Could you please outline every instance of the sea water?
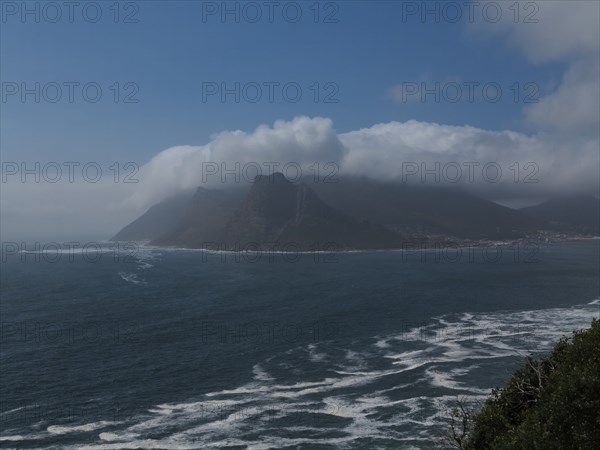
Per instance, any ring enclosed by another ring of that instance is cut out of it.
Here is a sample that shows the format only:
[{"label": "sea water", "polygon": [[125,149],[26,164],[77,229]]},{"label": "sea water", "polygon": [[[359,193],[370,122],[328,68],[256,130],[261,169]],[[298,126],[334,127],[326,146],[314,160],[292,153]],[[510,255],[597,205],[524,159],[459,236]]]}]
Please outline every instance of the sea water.
[{"label": "sea water", "polygon": [[483,254],[478,247],[457,257],[457,252],[441,257],[433,251],[245,255],[145,247],[115,253],[107,243],[101,259],[77,253],[61,258],[35,258],[35,251],[3,256],[1,277],[0,444],[1,448],[320,449],[363,449],[435,448],[448,428],[449,413],[459,399],[476,407],[494,387],[504,384],[526,355],[547,352],[562,336],[589,325],[599,314],[599,240],[548,245],[524,252],[508,247]]}]

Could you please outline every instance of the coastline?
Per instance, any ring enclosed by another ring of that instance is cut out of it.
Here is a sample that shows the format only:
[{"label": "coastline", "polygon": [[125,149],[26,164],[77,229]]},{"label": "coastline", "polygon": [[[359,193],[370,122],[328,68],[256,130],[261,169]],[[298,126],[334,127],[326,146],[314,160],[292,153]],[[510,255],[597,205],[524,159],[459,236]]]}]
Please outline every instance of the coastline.
[{"label": "coastline", "polygon": [[[600,240],[600,236],[555,236],[551,239],[540,240],[539,236],[528,238],[529,237],[509,240],[458,240],[453,242],[443,241],[431,241],[419,242],[407,241],[406,245],[402,247],[380,248],[348,249],[334,248],[323,250],[300,250],[296,251],[276,250],[271,247],[261,247],[233,249],[222,249],[202,247],[186,247],[153,245],[148,241],[105,241],[106,244],[123,243],[127,245],[134,244],[148,250],[175,251],[182,251],[218,254],[266,253],[275,254],[329,254],[398,252],[447,250],[456,249],[513,247],[524,246],[529,247],[537,245],[549,245],[580,241],[595,241]],[[254,244],[249,242],[246,246]],[[324,245],[335,243],[329,242]]]}]

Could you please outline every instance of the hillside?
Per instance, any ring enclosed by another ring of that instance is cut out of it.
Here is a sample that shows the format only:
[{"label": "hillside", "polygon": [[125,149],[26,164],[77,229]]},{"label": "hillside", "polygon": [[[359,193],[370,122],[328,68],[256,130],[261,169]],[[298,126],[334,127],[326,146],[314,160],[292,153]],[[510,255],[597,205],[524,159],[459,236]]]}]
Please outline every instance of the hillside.
[{"label": "hillside", "polygon": [[435,187],[412,186],[380,182],[366,178],[348,177],[336,183],[323,183],[314,185],[315,190],[322,199],[345,213],[358,218],[364,218],[391,228],[411,234],[418,233],[427,234],[443,234],[468,239],[508,239],[515,238],[544,227],[543,221],[528,216],[519,211],[479,198],[458,190]]},{"label": "hillside", "polygon": [[169,198],[154,205],[138,218],[126,226],[111,238],[112,241],[141,241],[152,240],[167,233],[175,227],[184,216],[189,203],[193,196],[193,192],[185,192],[176,196]]},{"label": "hillside", "polygon": [[495,389],[485,403],[480,411],[473,415],[463,409],[456,410],[449,440],[450,447],[465,450],[489,449],[493,450],[520,449],[595,449],[600,445],[600,349],[600,321],[594,318],[589,329],[574,332],[572,339],[564,338],[556,344],[550,355],[535,361],[528,357],[522,369],[515,372],[505,387]]},{"label": "hillside", "polygon": [[600,199],[590,196],[581,195],[579,196],[574,196],[551,199],[541,204],[524,208],[520,210],[526,214],[537,219],[547,221],[554,227],[563,230],[600,235]]},{"label": "hillside", "polygon": [[540,230],[581,232],[593,230],[598,218],[594,213],[593,201],[563,201],[558,205],[552,202],[520,210],[511,209],[455,189],[387,183],[360,177],[345,177],[334,183],[317,183],[308,178],[292,184],[281,173],[260,177],[251,184],[244,184],[215,189],[198,188],[194,195],[187,193],[159,203],[114,236],[113,240],[150,240],[154,245],[198,248],[207,243],[220,243],[228,246],[250,244],[264,245],[271,240],[283,244],[293,242],[303,247],[312,244],[333,242],[342,249],[397,248],[408,240],[422,242],[440,242],[447,239],[470,240],[506,240],[531,236]]},{"label": "hillside", "polygon": [[359,221],[339,211],[322,201],[316,193],[306,183],[294,184],[290,182],[280,172],[269,176],[262,176],[257,178],[245,199],[225,228],[222,240],[229,246],[254,244],[261,246],[275,242],[278,246],[293,244],[298,249],[322,249],[328,246],[341,249],[362,249],[399,248],[405,240],[402,235],[366,221]]}]

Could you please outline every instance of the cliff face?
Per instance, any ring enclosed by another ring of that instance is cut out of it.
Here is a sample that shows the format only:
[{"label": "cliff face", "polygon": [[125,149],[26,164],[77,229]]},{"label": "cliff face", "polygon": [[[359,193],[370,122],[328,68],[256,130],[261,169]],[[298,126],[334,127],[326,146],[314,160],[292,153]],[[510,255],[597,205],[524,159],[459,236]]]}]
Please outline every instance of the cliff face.
[{"label": "cliff face", "polygon": [[510,239],[545,228],[545,223],[520,211],[505,207],[458,190],[438,187],[412,186],[382,182],[362,177],[352,177],[341,179],[339,183],[321,183],[313,185],[320,198],[352,217],[365,219],[408,234],[446,235],[469,239]]},{"label": "cliff face", "polygon": [[597,236],[600,235],[600,199],[590,196],[582,195],[551,199],[541,204],[524,208],[519,210],[532,217],[549,222],[555,228],[566,231],[573,231],[592,234]]},{"label": "cliff face", "polygon": [[205,243],[220,242],[225,225],[241,202],[245,191],[240,189],[218,190],[211,190],[199,187],[191,200],[186,207],[185,212],[174,227],[168,232],[163,234],[152,241],[152,245],[194,248],[202,247]]},{"label": "cliff face", "polygon": [[247,196],[225,228],[222,240],[228,247],[253,245],[262,246],[273,245],[274,249],[288,246],[290,250],[299,249],[305,250],[331,248],[345,249],[390,248],[399,247],[405,239],[399,234],[365,221],[361,222],[340,212],[323,202],[306,183],[292,184],[279,172],[269,176],[261,176],[256,179]]},{"label": "cliff face", "polygon": [[232,249],[259,247],[289,250],[375,249],[400,248],[408,240],[415,242],[443,240],[450,236],[465,239],[511,239],[541,230],[561,230],[600,234],[598,223],[599,200],[595,197],[562,199],[521,210],[514,210],[456,190],[408,186],[355,177],[341,179],[336,183],[290,183],[280,172],[269,176],[260,176],[252,183],[216,190],[200,188],[193,194],[185,194],[159,203],[118,233],[113,240],[150,240],[154,245],[194,248],[208,246]]},{"label": "cliff face", "polygon": [[119,231],[116,235],[111,238],[112,241],[151,241],[169,232],[178,225],[183,218],[194,192],[186,192],[168,199],[154,205],[145,213]]}]

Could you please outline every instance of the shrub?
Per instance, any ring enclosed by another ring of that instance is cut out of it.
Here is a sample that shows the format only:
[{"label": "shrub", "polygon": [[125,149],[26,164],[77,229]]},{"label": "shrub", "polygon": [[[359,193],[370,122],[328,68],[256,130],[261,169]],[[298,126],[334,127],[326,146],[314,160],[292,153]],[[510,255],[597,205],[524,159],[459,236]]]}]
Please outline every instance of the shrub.
[{"label": "shrub", "polygon": [[600,448],[600,320],[593,319],[590,329],[575,331],[571,339],[563,338],[557,343],[550,354],[536,361],[528,357],[523,367],[515,372],[505,387],[494,389],[479,411],[473,415],[462,403],[452,413],[449,437],[453,447],[464,450],[507,450],[596,449]]}]

